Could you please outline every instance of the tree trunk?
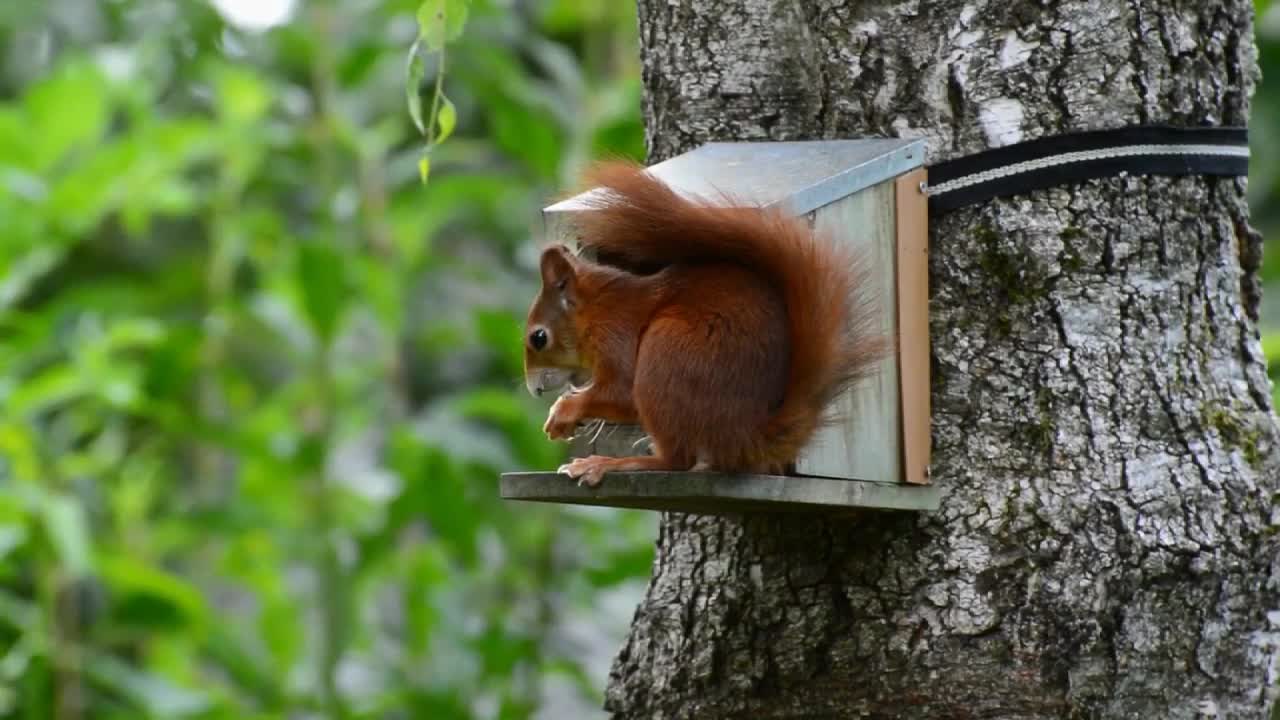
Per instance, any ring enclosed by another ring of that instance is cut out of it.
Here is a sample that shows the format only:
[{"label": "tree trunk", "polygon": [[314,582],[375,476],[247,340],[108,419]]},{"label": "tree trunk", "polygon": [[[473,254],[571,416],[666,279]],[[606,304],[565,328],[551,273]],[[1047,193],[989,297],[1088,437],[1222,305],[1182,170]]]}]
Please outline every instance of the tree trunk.
[{"label": "tree trunk", "polygon": [[[1270,718],[1280,676],[1280,549],[1277,542],[1280,439],[1257,333],[1261,239],[1248,225],[1243,179],[1123,177],[1039,191],[950,213],[932,223],[933,477],[945,490],[941,511],[928,515],[870,513],[854,522],[781,517],[725,518],[667,515],[662,520],[653,578],[612,671],[605,707],[617,718]],[[1246,123],[1256,72],[1251,0],[1064,0],[1053,2],[974,0],[639,0],[650,161],[659,161],[709,140],[798,139],[887,135],[928,137],[932,162],[1058,132],[1163,122],[1185,125]]]}]

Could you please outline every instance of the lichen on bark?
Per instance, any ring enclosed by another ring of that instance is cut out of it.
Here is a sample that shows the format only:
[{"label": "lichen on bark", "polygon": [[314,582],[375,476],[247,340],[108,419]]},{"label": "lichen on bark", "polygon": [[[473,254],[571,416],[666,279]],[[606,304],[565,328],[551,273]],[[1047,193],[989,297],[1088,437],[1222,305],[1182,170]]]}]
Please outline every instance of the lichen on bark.
[{"label": "lichen on bark", "polygon": [[[946,490],[940,512],[930,515],[868,513],[856,519],[663,517],[652,581],[612,672],[606,707],[616,718],[1268,718],[1280,679],[1280,510],[1280,439],[1257,335],[1259,236],[1249,226],[1242,179],[1122,177],[1034,192],[935,217],[931,229],[934,480]],[[932,161],[1057,132],[1159,122],[1187,125],[1246,123],[1256,73],[1250,1],[1175,0],[956,1],[639,0],[647,130],[651,160],[660,160],[709,141],[890,135],[927,138]]]}]

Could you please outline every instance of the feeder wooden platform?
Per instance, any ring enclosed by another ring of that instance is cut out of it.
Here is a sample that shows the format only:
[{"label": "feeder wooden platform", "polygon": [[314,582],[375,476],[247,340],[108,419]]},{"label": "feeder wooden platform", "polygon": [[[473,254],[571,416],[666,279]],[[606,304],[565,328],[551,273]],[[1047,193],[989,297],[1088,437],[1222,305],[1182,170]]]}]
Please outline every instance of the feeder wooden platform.
[{"label": "feeder wooden platform", "polygon": [[745,475],[699,472],[650,472],[608,473],[598,488],[580,486],[566,475],[547,472],[516,472],[503,474],[500,483],[501,497],[509,500],[603,506],[701,514],[727,514],[757,512],[797,512],[843,514],[870,509],[909,511],[933,511],[939,507],[940,491],[939,486],[801,476]]}]

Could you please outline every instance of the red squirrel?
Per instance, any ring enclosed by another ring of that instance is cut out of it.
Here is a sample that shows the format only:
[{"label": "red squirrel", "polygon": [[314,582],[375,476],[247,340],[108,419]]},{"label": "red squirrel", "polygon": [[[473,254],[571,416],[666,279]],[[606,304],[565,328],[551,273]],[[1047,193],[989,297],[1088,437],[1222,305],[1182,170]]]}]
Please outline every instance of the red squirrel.
[{"label": "red squirrel", "polygon": [[608,161],[586,173],[588,209],[576,214],[575,227],[581,244],[609,262],[591,262],[559,244],[545,248],[540,257],[541,287],[527,315],[524,354],[526,386],[534,395],[571,386],[551,407],[544,429],[551,440],[568,439],[583,419],[641,425],[652,442],[650,456],[578,458],[558,470],[594,488],[608,471],[677,470],[783,474],[827,417],[829,403],[853,382],[870,374],[890,344],[877,334],[877,313],[870,303],[854,297],[867,278],[860,259],[845,248],[816,235],[807,222],[772,209],[683,197],[637,164]]}]

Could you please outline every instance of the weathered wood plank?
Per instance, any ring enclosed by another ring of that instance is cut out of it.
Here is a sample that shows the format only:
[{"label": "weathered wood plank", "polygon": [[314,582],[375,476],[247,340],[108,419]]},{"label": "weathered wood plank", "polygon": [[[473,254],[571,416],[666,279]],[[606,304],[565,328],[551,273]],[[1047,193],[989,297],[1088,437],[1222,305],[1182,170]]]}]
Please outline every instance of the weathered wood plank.
[{"label": "weathered wood plank", "polygon": [[722,514],[746,512],[794,512],[839,513],[866,509],[930,511],[938,508],[941,491],[938,487],[799,476],[745,475],[690,472],[644,472],[608,474],[599,488],[582,487],[565,475],[543,472],[504,473],[501,478],[501,497],[511,500],[622,507],[701,514]]},{"label": "weathered wood plank", "polygon": [[[796,464],[797,472],[806,475],[890,482],[900,482],[902,478],[902,457],[898,362],[896,355],[883,360],[877,373],[856,385],[834,401],[830,410],[838,421],[819,431],[802,453]],[[898,335],[895,231],[895,182],[887,181],[819,209],[814,215],[814,228],[836,242],[847,243],[865,253],[872,270],[871,279],[875,286],[854,288],[856,293],[873,299],[880,310],[880,331],[892,337]]]}]

